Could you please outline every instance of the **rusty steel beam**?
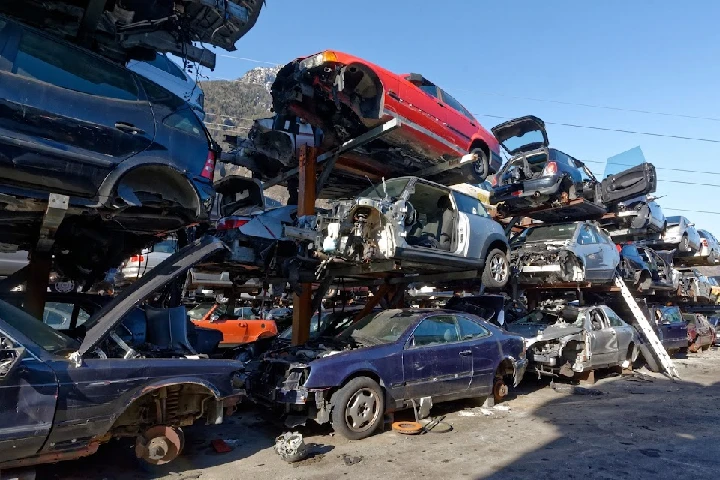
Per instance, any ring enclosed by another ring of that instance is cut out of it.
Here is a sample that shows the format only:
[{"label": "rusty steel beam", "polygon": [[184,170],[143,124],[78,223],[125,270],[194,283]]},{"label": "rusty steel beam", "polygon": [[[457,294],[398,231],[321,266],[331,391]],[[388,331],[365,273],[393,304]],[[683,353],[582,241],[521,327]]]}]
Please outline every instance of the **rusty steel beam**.
[{"label": "rusty steel beam", "polygon": [[52,262],[52,255],[48,252],[35,251],[31,254],[27,278],[25,297],[25,311],[42,321],[45,306],[47,290],[49,285],[49,279]]},{"label": "rusty steel beam", "polygon": [[[314,215],[315,211],[317,176],[317,149],[303,144],[299,150],[299,172],[298,217]],[[307,342],[310,332],[310,322],[312,314],[312,283],[302,283],[300,295],[294,294],[293,303],[292,345],[298,345]]]}]

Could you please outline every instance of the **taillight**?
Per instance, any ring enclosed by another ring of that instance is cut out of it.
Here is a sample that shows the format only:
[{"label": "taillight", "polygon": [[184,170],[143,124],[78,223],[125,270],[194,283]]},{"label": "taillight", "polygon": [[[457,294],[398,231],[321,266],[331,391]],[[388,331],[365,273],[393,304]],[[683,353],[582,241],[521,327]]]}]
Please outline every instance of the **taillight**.
[{"label": "taillight", "polygon": [[703,239],[702,238],[701,243],[703,247],[708,247],[708,243],[707,239]]},{"label": "taillight", "polygon": [[493,175],[491,179],[491,185],[494,187],[498,185],[498,182],[497,175]]},{"label": "taillight", "polygon": [[145,261],[145,259],[143,255],[135,255],[130,257],[130,262],[133,263],[141,263]]},{"label": "taillight", "polygon": [[243,218],[224,218],[219,220],[217,225],[216,230],[221,231],[230,230],[238,228],[246,224],[250,220]]},{"label": "taillight", "polygon": [[215,158],[215,152],[209,149],[207,158],[204,166],[200,176],[206,179],[211,180],[213,179],[216,159]]},{"label": "taillight", "polygon": [[547,162],[543,170],[543,176],[555,175],[558,171],[557,164],[556,162]]}]

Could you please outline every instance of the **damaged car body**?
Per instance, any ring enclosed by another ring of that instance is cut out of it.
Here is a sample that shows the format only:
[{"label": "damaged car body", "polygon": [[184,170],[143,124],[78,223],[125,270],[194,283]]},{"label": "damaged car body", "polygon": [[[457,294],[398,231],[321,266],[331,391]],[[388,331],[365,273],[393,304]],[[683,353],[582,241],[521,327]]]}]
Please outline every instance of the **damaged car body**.
[{"label": "damaged car body", "polygon": [[627,324],[607,306],[580,307],[555,301],[548,301],[540,308],[519,319],[509,323],[506,327],[509,331],[521,334],[526,338],[530,367],[540,375],[573,377],[578,374],[600,368],[618,366],[629,367],[636,359],[638,355],[636,333],[633,327]]},{"label": "damaged car body", "polygon": [[400,267],[419,272],[441,269],[461,271],[476,271],[485,285],[492,288],[503,288],[509,280],[508,245],[502,227],[489,216],[479,200],[462,193],[417,177],[400,177],[369,187],[354,200],[336,202],[330,213],[317,215],[317,238],[314,243],[318,257],[340,264],[362,265],[386,261],[392,263],[391,268],[396,271]]},{"label": "damaged car body", "polygon": [[584,282],[608,283],[613,280],[620,258],[616,247],[604,231],[592,222],[575,222],[562,224],[530,227],[511,241],[511,260],[517,269],[519,284]]},{"label": "damaged car body", "polygon": [[[499,142],[511,157],[495,176],[489,202],[498,206],[498,212],[503,216],[513,216],[531,212],[534,219],[546,221],[563,221],[599,217],[607,212],[607,207],[622,200],[655,191],[656,185],[655,168],[650,164],[643,164],[598,181],[584,163],[550,146],[544,122],[538,117],[528,115],[500,124],[492,129]],[[532,211],[545,206],[556,210]]]},{"label": "damaged car body", "polygon": [[369,436],[382,424],[385,413],[410,407],[413,399],[438,402],[456,399],[494,395],[498,400],[507,393],[506,379],[516,385],[522,379],[526,366],[524,344],[521,337],[506,332],[470,314],[441,310],[391,309],[368,315],[336,337],[268,352],[262,360],[248,366],[248,390],[254,400],[272,405],[287,416],[286,424],[302,424],[309,418],[321,424],[331,422],[334,430],[349,439],[357,440]]},{"label": "damaged car body", "polygon": [[123,64],[131,58],[142,60],[152,60],[156,51],[171,53],[209,68],[215,69],[216,54],[209,49],[197,46],[193,42],[205,43],[230,51],[235,50],[235,43],[253,27],[264,4],[263,0],[163,0],[151,2],[140,0],[118,0],[110,2],[102,0],[11,0],[2,2],[0,12],[74,42],[83,46],[90,46],[99,53]]},{"label": "damaged car body", "polygon": [[[170,358],[128,344],[127,316],[159,289],[165,288],[198,261],[225,252],[225,247],[218,240],[203,240],[189,246],[172,256],[100,309],[91,319],[81,325],[86,331],[75,340],[55,330],[22,311],[0,300],[0,337],[2,357],[0,361],[0,444],[0,467],[7,468],[68,460],[92,454],[104,443],[113,438],[128,437],[136,439],[135,451],[138,458],[152,465],[168,463],[181,453],[184,442],[182,428],[203,418],[208,424],[219,424],[244,395],[243,364],[234,361],[209,359],[189,351],[172,354]],[[175,308],[159,308],[154,323],[173,325],[165,335],[172,344],[182,339]],[[179,324],[188,321],[184,315]],[[148,337],[153,326],[148,324]]]},{"label": "damaged car body", "polygon": [[673,252],[665,252],[657,253],[652,248],[631,244],[622,245],[620,253],[620,273],[625,281],[633,285],[638,292],[645,293],[656,291],[677,291],[680,283],[679,275],[676,274],[671,261]]},{"label": "damaged car body", "polygon": [[342,155],[335,164],[330,183],[335,187],[322,192],[323,198],[339,198],[344,193],[357,193],[358,181],[363,182],[365,174],[374,181],[403,175],[411,175],[472,153],[477,159],[436,173],[426,178],[445,184],[482,182],[488,174],[495,173],[501,164],[497,141],[470,112],[446,92],[419,74],[398,75],[362,59],[340,52],[328,50],[311,56],[296,59],[281,69],[272,87],[273,110],[281,116],[299,116],[323,131],[323,149],[334,148],[396,118],[400,125],[362,147]]}]

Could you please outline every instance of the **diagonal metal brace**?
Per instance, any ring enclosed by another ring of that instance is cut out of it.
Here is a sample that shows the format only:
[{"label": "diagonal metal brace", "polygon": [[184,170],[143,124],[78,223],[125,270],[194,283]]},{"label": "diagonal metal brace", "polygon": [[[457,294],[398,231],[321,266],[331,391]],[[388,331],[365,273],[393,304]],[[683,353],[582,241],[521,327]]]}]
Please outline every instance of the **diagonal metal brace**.
[{"label": "diagonal metal brace", "polygon": [[48,200],[48,205],[44,215],[36,250],[40,252],[49,252],[54,243],[54,236],[65,216],[69,205],[69,196],[59,194],[51,193]]}]

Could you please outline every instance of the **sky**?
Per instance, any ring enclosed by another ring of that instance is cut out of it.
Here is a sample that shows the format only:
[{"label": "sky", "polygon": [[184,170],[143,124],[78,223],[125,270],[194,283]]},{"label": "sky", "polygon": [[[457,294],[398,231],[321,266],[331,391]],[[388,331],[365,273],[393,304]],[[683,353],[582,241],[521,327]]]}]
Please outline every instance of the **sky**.
[{"label": "sky", "polygon": [[[683,215],[720,237],[720,214],[716,214],[720,187],[720,98],[716,88],[720,70],[720,29],[716,28],[720,12],[720,2],[701,0],[691,2],[606,0],[593,2],[556,0],[503,2],[480,0],[383,0],[343,1],[333,0],[268,0],[254,28],[236,44],[236,52],[219,51],[216,70],[202,72],[210,78],[236,79],[253,67],[284,63],[328,48],[347,52],[399,73],[418,72],[452,94],[488,129],[504,120],[532,113],[546,121],[551,145],[581,160],[600,177],[607,158],[637,146],[658,169],[660,203],[667,216]],[[565,126],[559,123],[695,138],[702,141]]]}]

